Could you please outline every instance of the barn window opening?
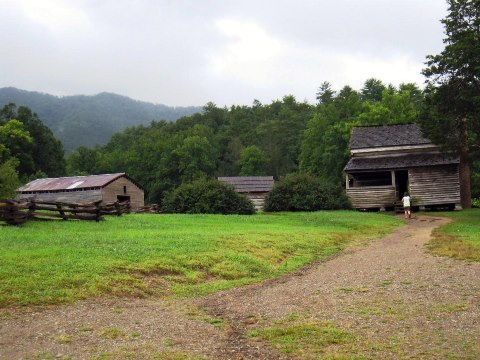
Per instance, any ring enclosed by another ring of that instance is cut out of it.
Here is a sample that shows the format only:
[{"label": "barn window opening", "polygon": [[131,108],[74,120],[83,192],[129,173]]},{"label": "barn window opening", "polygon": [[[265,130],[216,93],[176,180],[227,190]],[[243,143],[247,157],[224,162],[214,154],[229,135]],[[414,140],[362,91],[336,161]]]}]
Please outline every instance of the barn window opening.
[{"label": "barn window opening", "polygon": [[117,197],[117,201],[120,202],[130,201],[130,196],[118,195]]},{"label": "barn window opening", "polygon": [[127,187],[125,186],[123,186],[123,194],[126,194],[127,192]]},{"label": "barn window opening", "polygon": [[349,187],[358,187],[379,186],[392,186],[392,176],[390,171],[384,171],[382,172],[369,172],[361,173],[349,174]]}]

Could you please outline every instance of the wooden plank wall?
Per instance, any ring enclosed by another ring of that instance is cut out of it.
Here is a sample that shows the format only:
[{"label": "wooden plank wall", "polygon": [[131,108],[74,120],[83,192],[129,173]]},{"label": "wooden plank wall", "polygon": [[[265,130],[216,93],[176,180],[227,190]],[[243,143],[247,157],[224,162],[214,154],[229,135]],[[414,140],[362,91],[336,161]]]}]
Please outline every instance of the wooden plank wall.
[{"label": "wooden plank wall", "polygon": [[449,165],[447,166],[434,166],[409,169],[409,180],[410,194],[413,198],[413,205],[429,205],[456,204],[460,204],[460,187],[459,180],[458,165]]},{"label": "wooden plank wall", "polygon": [[377,208],[388,207],[392,207],[395,201],[395,186],[370,186],[368,187],[352,187],[347,190],[347,194],[351,201],[354,208],[359,209]]},{"label": "wooden plank wall", "polygon": [[[117,196],[130,196],[130,205],[133,210],[140,208],[144,206],[144,191],[141,189],[128,179],[124,177],[120,177],[114,181],[103,188],[102,189],[102,198],[104,203],[117,202]],[[126,193],[124,193],[124,185],[126,188]]]},{"label": "wooden plank wall", "polygon": [[253,202],[254,206],[257,211],[263,211],[264,204],[265,202],[266,192],[258,193],[260,192],[257,192],[253,193],[242,193],[245,195]]}]

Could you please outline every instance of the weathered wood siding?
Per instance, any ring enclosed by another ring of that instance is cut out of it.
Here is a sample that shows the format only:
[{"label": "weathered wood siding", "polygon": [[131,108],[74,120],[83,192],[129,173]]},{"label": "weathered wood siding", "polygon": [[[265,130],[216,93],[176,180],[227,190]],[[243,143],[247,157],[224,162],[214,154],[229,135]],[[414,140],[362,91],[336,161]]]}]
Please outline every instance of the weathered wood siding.
[{"label": "weathered wood siding", "polygon": [[[111,183],[102,188],[102,197],[103,203],[108,203],[117,201],[117,196],[130,196],[131,209],[137,209],[144,206],[144,191],[128,179],[124,177],[120,177]],[[124,187],[126,187],[126,191],[124,191]]]},{"label": "weathered wood siding", "polygon": [[257,211],[262,211],[264,207],[265,199],[265,198],[267,194],[266,192],[263,193],[256,192],[252,193],[243,193],[243,195],[247,196],[253,203]]},{"label": "weathered wood siding", "polygon": [[413,198],[413,206],[422,205],[458,204],[460,204],[460,189],[458,167],[457,165],[446,165],[444,166],[435,166],[414,168],[408,169],[409,179],[410,194]]},{"label": "weathered wood siding", "polygon": [[96,189],[92,190],[80,190],[60,192],[40,192],[32,194],[18,194],[17,199],[27,199],[34,198],[38,201],[53,201],[71,203],[80,203],[93,202],[101,200],[102,196],[101,189]]},{"label": "weathered wood siding", "polygon": [[354,208],[359,209],[390,207],[394,205],[395,199],[395,186],[369,186],[367,187],[352,187],[347,190],[347,194],[351,201]]}]

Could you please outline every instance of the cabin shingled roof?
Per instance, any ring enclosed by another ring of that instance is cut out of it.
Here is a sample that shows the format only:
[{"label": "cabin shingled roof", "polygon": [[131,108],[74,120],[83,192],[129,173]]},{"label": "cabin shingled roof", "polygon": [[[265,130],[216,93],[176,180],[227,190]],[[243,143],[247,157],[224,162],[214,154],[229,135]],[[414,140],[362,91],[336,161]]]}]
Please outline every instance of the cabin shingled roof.
[{"label": "cabin shingled roof", "polygon": [[274,185],[274,181],[273,176],[241,176],[239,177],[218,177],[219,181],[227,183],[233,186],[237,192],[241,193],[258,192],[268,192],[272,189]]},{"label": "cabin shingled roof", "polygon": [[379,170],[389,170],[416,167],[427,166],[442,165],[459,164],[460,161],[458,156],[450,154],[433,154],[425,153],[423,154],[411,154],[398,156],[378,157],[373,158],[355,157],[351,158],[343,170],[346,171]]},{"label": "cabin shingled roof", "polygon": [[358,149],[384,147],[406,146],[417,145],[431,144],[432,142],[422,134],[421,127],[417,124],[402,124],[400,125],[368,126],[353,127],[351,135],[350,144],[350,150]]},{"label": "cabin shingled roof", "polygon": [[27,192],[60,191],[67,190],[77,190],[91,188],[102,188],[121,177],[125,177],[131,181],[137,186],[142,189],[139,185],[124,173],[116,173],[114,174],[106,174],[96,175],[80,176],[68,177],[50,178],[36,179],[17,189],[18,193]]}]

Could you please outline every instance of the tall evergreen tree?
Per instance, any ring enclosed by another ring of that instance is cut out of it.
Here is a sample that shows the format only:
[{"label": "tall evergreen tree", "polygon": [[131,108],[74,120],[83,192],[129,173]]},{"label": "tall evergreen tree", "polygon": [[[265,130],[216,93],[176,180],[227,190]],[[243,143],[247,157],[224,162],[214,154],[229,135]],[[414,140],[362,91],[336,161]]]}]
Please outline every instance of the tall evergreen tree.
[{"label": "tall evergreen tree", "polygon": [[335,92],[332,88],[330,83],[326,81],[321,84],[316,94],[316,98],[319,104],[327,104],[332,102],[334,98],[335,94]]},{"label": "tall evergreen tree", "polygon": [[371,102],[377,102],[381,100],[382,99],[382,95],[384,90],[387,89],[385,85],[379,80],[374,78],[370,78],[365,81],[364,86],[361,91],[361,95],[363,100],[367,100]]},{"label": "tall evergreen tree", "polygon": [[440,54],[427,56],[427,68],[422,71],[427,79],[427,110],[422,120],[423,129],[434,142],[442,145],[447,149],[458,152],[460,156],[460,169],[461,203],[464,208],[469,208],[471,204],[470,171],[470,163],[474,152],[480,150],[480,17],[480,0],[447,0],[449,7],[447,17],[441,21],[444,25],[446,36],[444,40],[445,48]]}]

